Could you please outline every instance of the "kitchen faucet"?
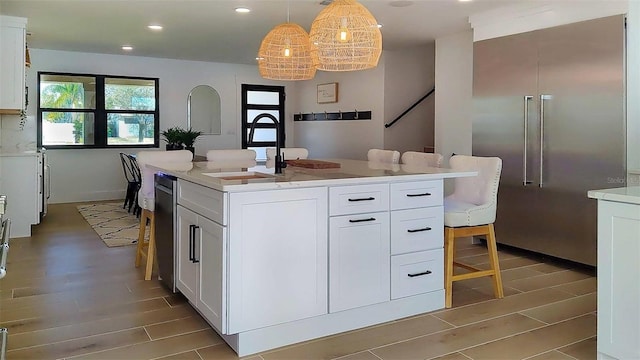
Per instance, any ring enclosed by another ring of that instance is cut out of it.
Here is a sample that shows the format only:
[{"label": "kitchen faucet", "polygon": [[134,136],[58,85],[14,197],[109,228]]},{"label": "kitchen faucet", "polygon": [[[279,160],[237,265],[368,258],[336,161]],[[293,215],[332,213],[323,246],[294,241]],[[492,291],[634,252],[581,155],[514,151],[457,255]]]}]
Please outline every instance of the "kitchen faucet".
[{"label": "kitchen faucet", "polygon": [[282,169],[286,167],[286,162],[282,158],[281,154],[280,139],[280,124],[278,120],[271,114],[264,113],[259,115],[255,118],[251,124],[250,130],[248,138],[248,143],[252,143],[253,141],[255,127],[259,120],[263,118],[267,118],[271,120],[275,124],[276,130],[276,144],[275,167],[275,174],[282,174]]}]

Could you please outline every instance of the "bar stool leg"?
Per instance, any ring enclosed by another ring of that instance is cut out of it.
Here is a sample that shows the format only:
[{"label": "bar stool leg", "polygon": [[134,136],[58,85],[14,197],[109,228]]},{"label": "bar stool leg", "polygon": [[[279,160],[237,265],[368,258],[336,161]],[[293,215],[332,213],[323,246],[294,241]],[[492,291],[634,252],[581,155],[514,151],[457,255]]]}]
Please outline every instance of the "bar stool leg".
[{"label": "bar stool leg", "polygon": [[487,240],[487,244],[489,256],[491,267],[494,272],[492,277],[494,288],[494,294],[496,298],[503,298],[504,296],[498,255],[494,228],[493,224],[489,224],[489,232]]},{"label": "bar stool leg", "polygon": [[445,228],[445,308],[452,308],[452,292],[454,263],[455,243],[455,230],[452,228]]},{"label": "bar stool leg", "polygon": [[145,280],[151,280],[153,269],[153,265],[155,258],[155,252],[156,248],[155,239],[155,219],[154,212],[147,211],[148,215],[150,212],[150,233],[148,246],[147,253],[146,267],[145,276]]}]

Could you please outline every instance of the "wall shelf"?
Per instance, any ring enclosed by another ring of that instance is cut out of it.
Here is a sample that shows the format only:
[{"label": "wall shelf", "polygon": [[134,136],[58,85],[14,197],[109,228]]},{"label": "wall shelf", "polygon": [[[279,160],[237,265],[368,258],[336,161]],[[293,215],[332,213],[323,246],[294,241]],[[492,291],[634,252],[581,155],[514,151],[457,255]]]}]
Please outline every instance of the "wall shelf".
[{"label": "wall shelf", "polygon": [[334,112],[302,113],[294,114],[294,121],[317,121],[340,120],[370,120],[372,115],[372,111],[362,111],[354,110],[356,111],[341,112],[343,111]]}]

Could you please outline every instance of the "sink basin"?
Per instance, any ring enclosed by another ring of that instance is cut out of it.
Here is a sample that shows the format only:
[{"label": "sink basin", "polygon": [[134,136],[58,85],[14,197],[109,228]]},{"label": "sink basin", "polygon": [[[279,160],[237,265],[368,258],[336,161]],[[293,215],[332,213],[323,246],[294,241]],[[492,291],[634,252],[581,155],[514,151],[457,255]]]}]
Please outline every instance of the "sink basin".
[{"label": "sink basin", "polygon": [[244,172],[228,172],[206,173],[202,173],[204,175],[225,180],[242,180],[263,179],[269,179],[275,176],[258,172],[246,171]]}]

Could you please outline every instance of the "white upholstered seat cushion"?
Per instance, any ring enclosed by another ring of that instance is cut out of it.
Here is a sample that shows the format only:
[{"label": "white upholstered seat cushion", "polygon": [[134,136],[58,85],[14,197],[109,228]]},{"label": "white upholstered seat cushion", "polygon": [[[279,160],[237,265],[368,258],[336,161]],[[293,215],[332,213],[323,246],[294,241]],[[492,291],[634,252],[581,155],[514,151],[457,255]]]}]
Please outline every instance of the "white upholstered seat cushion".
[{"label": "white upholstered seat cushion", "polygon": [[154,211],[155,200],[154,187],[154,179],[155,171],[148,168],[146,165],[154,162],[169,163],[183,164],[186,166],[193,160],[193,152],[186,150],[177,150],[175,151],[141,151],[137,153],[136,158],[141,174],[141,187],[138,193],[138,204],[142,209],[146,209],[150,211]]},{"label": "white upholstered seat cushion", "polygon": [[[284,160],[307,159],[309,154],[308,150],[305,148],[299,148],[290,147],[286,148],[281,148],[281,151],[284,155]],[[274,160],[276,153],[276,148],[267,148],[266,151],[267,160]]]},{"label": "white upholstered seat cushion", "polygon": [[502,163],[501,159],[496,157],[481,157],[457,155],[451,158],[450,163],[451,168],[455,170],[463,170],[478,171],[478,175],[474,177],[466,177],[456,178],[454,193],[444,198],[444,225],[450,227],[475,226],[489,224],[495,222],[497,206],[497,195]]},{"label": "white upholstered seat cushion", "polygon": [[441,167],[443,159],[443,155],[436,153],[428,153],[411,151],[403,152],[401,159],[402,163],[412,166],[422,166],[437,167]]},{"label": "white upholstered seat cushion", "polygon": [[368,161],[373,162],[380,162],[385,163],[398,164],[400,160],[400,152],[393,150],[370,149],[367,154]]},{"label": "white upholstered seat cushion", "polygon": [[230,161],[241,160],[243,161],[250,160],[256,161],[256,152],[251,149],[220,149],[218,150],[209,150],[206,155],[208,161],[223,161],[228,162]]}]

